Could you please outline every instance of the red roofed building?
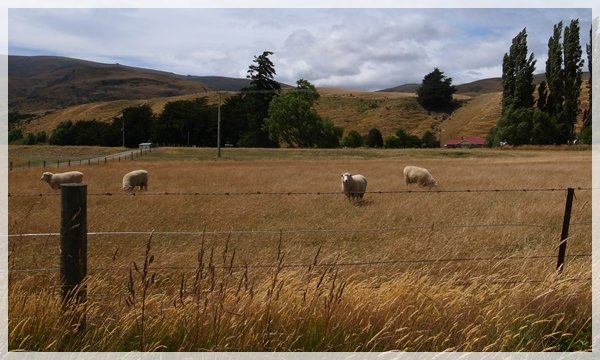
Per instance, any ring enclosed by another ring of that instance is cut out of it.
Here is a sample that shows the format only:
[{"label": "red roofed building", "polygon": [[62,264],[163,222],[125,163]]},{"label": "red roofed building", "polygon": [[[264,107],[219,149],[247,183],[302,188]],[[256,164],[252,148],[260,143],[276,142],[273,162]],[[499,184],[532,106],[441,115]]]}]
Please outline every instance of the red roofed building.
[{"label": "red roofed building", "polygon": [[444,147],[449,148],[476,148],[483,147],[485,143],[485,139],[480,137],[463,137],[459,140],[455,139],[448,140],[444,145]]}]

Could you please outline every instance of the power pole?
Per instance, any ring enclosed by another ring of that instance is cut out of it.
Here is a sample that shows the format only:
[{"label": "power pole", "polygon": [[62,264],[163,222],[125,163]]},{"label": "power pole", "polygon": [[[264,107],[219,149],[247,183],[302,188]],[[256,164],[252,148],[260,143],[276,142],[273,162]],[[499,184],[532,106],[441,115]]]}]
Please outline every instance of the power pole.
[{"label": "power pole", "polygon": [[221,92],[218,92],[219,98],[218,105],[217,134],[217,157],[220,158],[221,156],[221,142],[220,140],[221,136],[220,131],[221,133],[221,96]]}]

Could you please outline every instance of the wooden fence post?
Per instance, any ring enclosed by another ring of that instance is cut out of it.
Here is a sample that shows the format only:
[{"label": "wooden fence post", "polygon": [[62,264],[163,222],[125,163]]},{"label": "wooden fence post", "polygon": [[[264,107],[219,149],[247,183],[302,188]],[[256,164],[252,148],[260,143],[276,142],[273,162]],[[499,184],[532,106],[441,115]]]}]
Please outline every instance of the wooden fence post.
[{"label": "wooden fence post", "polygon": [[44,160],[43,163],[43,168],[46,168],[46,160]]},{"label": "wooden fence post", "polygon": [[79,183],[69,183],[61,185],[61,216],[60,269],[61,291],[63,311],[71,315],[76,330],[85,329],[85,311],[87,296],[87,286],[84,281],[87,275],[87,185]]},{"label": "wooden fence post", "polygon": [[572,206],[574,195],[574,188],[567,188],[567,195],[563,220],[563,223],[560,240],[558,257],[557,264],[557,270],[560,274],[564,269],[564,264],[566,252],[567,241],[570,222]]},{"label": "wooden fence post", "polygon": [[68,167],[72,166],[71,165],[71,161],[69,158],[68,163]]},{"label": "wooden fence post", "polygon": [[11,172],[13,169],[13,163],[14,162],[10,161],[10,168],[9,168]]}]

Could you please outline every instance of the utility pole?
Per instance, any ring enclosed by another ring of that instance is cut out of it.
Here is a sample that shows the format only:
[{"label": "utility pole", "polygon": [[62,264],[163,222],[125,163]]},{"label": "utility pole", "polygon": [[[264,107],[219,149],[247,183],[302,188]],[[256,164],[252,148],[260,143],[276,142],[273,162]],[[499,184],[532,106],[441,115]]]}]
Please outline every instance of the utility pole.
[{"label": "utility pole", "polygon": [[221,140],[220,142],[221,134],[220,135],[221,129],[221,92],[218,92],[219,98],[218,105],[218,109],[217,130],[217,157],[220,158],[221,156]]},{"label": "utility pole", "polygon": [[124,124],[124,120],[123,116],[121,116],[122,122],[122,146],[125,147],[125,133]]}]

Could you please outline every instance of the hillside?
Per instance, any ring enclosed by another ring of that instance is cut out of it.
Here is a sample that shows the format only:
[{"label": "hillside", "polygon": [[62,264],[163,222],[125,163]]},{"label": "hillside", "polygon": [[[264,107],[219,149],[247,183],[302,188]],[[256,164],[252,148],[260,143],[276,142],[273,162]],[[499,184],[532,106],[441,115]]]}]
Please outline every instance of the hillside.
[{"label": "hillside", "polygon": [[157,97],[168,97],[209,91],[210,87],[197,80],[189,79],[183,76],[165,72],[124,66],[119,64],[104,64],[70,58],[43,56],[28,57],[10,55],[8,59],[8,78],[9,110],[25,113],[39,113],[81,104],[96,102],[118,100],[136,100]]},{"label": "hillside", "polygon": [[[238,89],[247,85],[249,80],[212,76],[185,76],[153,70],[134,68],[116,64],[102,64],[74,59],[55,57],[31,57],[9,56],[9,110],[36,115],[21,126],[23,134],[45,131],[49,136],[60,121],[95,120],[109,122],[127,107],[148,104],[158,115],[168,101],[207,97],[210,104],[217,104],[218,94],[213,90],[230,91],[224,97],[231,96]],[[372,128],[378,128],[385,137],[401,128],[413,135],[421,136],[428,130],[438,133],[442,141],[463,136],[486,136],[489,130],[500,118],[501,90],[501,78],[491,78],[457,86],[456,99],[462,102],[462,107],[450,115],[425,111],[417,102],[415,92],[418,84],[409,84],[375,92],[335,88],[319,88],[320,98],[316,107],[318,113],[344,129],[346,133],[352,130],[365,134]],[[581,109],[587,108],[587,82],[583,84]],[[543,75],[536,75],[535,82],[543,81]],[[584,73],[584,81],[590,74]]]}]

